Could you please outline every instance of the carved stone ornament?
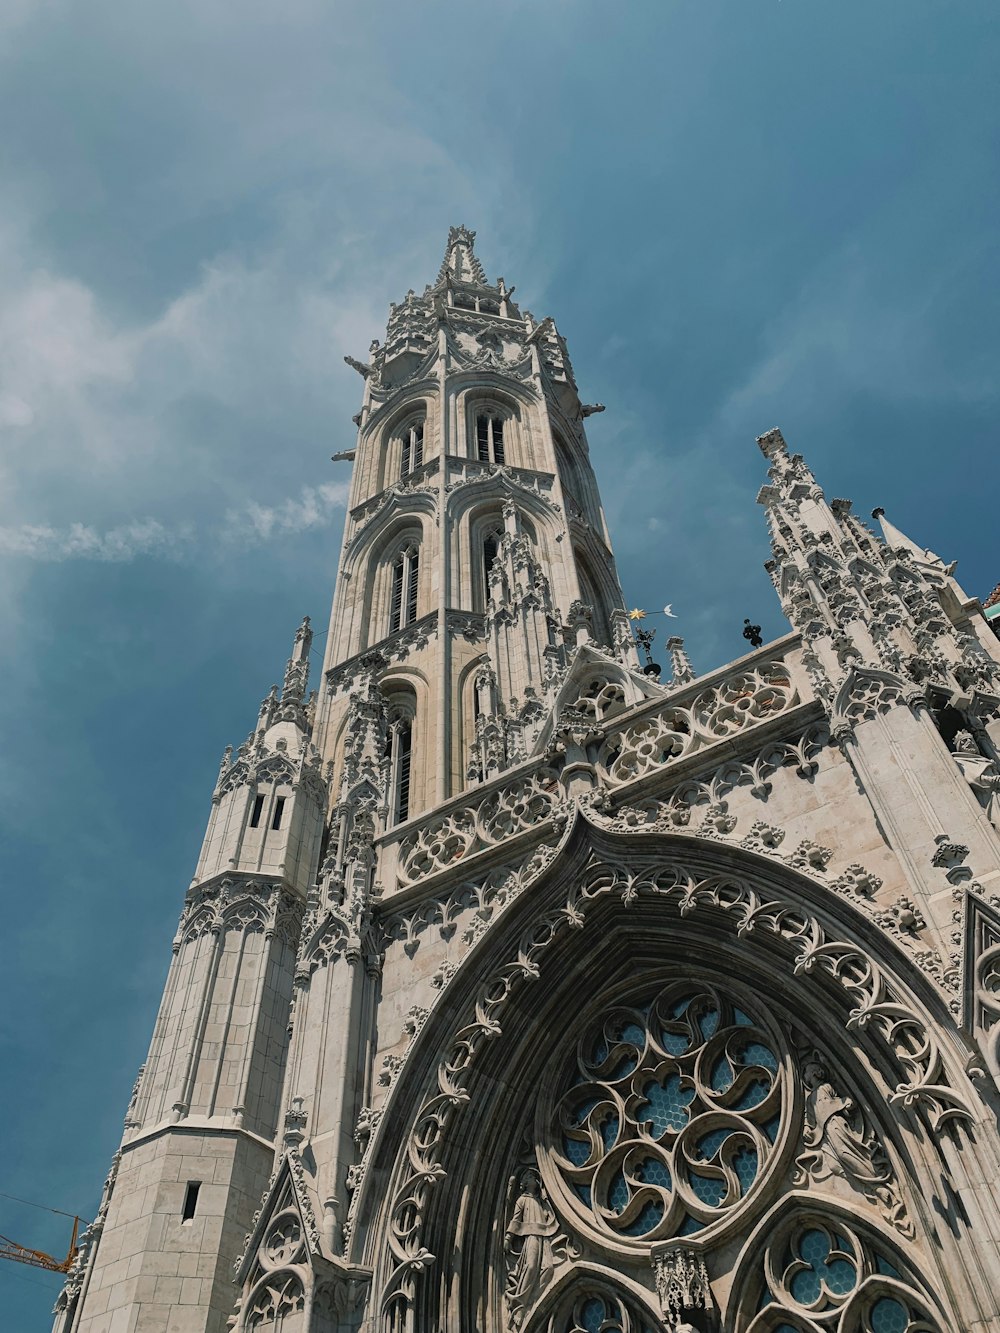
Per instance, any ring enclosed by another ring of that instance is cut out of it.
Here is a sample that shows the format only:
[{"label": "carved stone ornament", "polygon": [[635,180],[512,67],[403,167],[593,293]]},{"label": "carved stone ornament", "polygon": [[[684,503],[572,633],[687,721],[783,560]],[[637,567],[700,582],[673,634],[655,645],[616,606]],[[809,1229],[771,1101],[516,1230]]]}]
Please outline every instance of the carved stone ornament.
[{"label": "carved stone ornament", "polygon": [[656,1287],[665,1326],[669,1333],[682,1333],[693,1326],[687,1322],[686,1315],[692,1311],[710,1311],[713,1307],[712,1293],[704,1260],[702,1254],[683,1245],[655,1253],[653,1262]]},{"label": "carved stone ornament", "polygon": [[536,1170],[530,1167],[509,1178],[507,1194],[507,1218],[503,1241],[506,1270],[504,1301],[508,1325],[511,1330],[520,1330],[525,1318],[551,1281],[556,1268],[578,1254],[564,1235]]},{"label": "carved stone ornament", "polygon": [[684,916],[703,911],[732,918],[741,936],[761,931],[781,946],[770,957],[782,957],[795,975],[821,977],[850,1002],[849,1023],[879,1041],[902,1075],[888,1102],[903,1109],[923,1113],[932,1132],[940,1135],[951,1122],[970,1124],[974,1114],[962,1094],[950,1084],[935,1036],[904,995],[858,944],[834,937],[800,902],[788,901],[778,890],[759,888],[744,877],[696,873],[688,856],[678,861],[666,855],[651,862],[630,858],[628,865],[596,860],[577,876],[565,903],[538,916],[522,934],[515,955],[484,978],[475,1002],[436,1071],[428,1097],[412,1123],[406,1145],[406,1171],[390,1200],[387,1238],[389,1270],[380,1300],[401,1310],[409,1305],[415,1277],[434,1260],[423,1244],[423,1231],[434,1191],[447,1174],[440,1160],[454,1120],[469,1103],[467,1085],[482,1048],[498,1036],[507,1006],[524,984],[538,978],[543,957],[566,930],[582,928],[593,902],[614,895],[627,902],[638,897],[658,899]]},{"label": "carved stone ornament", "polygon": [[911,1239],[914,1234],[890,1164],[874,1131],[853,1099],[842,1095],[835,1089],[823,1064],[814,1052],[803,1063],[802,1076],[806,1091],[803,1143],[805,1150],[796,1160],[795,1184],[820,1184],[832,1178],[839,1179],[861,1194],[880,1210],[884,1218],[904,1236]]}]

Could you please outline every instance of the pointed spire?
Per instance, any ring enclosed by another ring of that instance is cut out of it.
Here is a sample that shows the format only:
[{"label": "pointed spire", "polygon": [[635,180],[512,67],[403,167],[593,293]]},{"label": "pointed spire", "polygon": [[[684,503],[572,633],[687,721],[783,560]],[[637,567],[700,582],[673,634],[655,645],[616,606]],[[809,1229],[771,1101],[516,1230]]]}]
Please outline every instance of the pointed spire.
[{"label": "pointed spire", "polygon": [[694,671],[684,645],[684,639],[679,636],[671,636],[667,641],[666,646],[671,655],[672,669],[672,683],[679,685],[687,683],[694,679]]},{"label": "pointed spire", "polygon": [[305,616],[296,632],[291,655],[287,662],[281,696],[281,703],[299,702],[303,699],[308,678],[308,659],[313,637],[309,616]]},{"label": "pointed spire", "polygon": [[450,228],[443,262],[437,280],[439,284],[449,281],[487,285],[487,278],[481,263],[474,253],[475,232],[461,225]]},{"label": "pointed spire", "polygon": [[944,562],[933,552],[926,548],[921,548],[886,518],[884,508],[878,507],[872,511],[872,517],[879,523],[883,537],[887,546],[894,551],[905,550],[916,560],[923,564],[930,564],[944,568]]}]

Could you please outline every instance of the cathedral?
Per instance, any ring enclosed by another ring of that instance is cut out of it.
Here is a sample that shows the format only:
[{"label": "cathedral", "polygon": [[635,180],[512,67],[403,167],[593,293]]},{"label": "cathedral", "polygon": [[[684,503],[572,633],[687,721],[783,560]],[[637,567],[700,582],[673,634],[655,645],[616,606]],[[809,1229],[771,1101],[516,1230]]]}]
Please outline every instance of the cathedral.
[{"label": "cathedral", "polygon": [[86,1231],[55,1312],[59,1333],[1000,1333],[1000,640],[946,563],[875,512],[873,527],[832,497],[775,428],[759,437],[770,576],[791,630],[767,645],[748,624],[748,653],[699,676],[675,636],[658,668],[632,634],[587,447],[586,418],[564,340],[553,322],[520,309],[504,279],[489,281],[466,227],[454,227],[436,281],[391,307],[386,336],[352,365],[362,380],[345,534],[322,667],[310,683],[310,620],[298,627],[281,688],[271,689],[245,742],[223,756],[147,1059],[138,1074],[96,1219]]}]

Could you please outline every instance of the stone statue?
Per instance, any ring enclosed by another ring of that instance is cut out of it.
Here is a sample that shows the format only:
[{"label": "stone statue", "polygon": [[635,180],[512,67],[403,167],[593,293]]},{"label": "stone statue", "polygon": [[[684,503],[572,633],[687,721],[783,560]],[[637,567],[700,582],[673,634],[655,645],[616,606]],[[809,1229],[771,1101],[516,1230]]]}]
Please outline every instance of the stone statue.
[{"label": "stone statue", "polygon": [[852,1098],[840,1095],[830,1081],[826,1069],[816,1058],[807,1059],[803,1067],[803,1080],[806,1090],[804,1140],[805,1150],[796,1161],[798,1182],[819,1181],[832,1177],[839,1178],[879,1207],[885,1217],[904,1235],[912,1235],[912,1229],[889,1162],[878,1139]]},{"label": "stone statue", "polygon": [[525,1316],[548,1283],[554,1266],[553,1241],[559,1227],[554,1214],[543,1196],[540,1179],[536,1170],[530,1169],[522,1173],[517,1183],[519,1191],[505,1232],[504,1247],[508,1268],[505,1296],[511,1330],[519,1330]]}]

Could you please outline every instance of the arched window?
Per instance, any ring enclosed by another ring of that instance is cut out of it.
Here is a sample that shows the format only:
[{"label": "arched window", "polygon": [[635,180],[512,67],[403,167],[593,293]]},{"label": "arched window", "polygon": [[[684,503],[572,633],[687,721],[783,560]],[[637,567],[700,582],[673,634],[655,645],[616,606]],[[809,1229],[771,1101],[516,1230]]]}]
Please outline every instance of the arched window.
[{"label": "arched window", "polygon": [[483,538],[482,547],[483,575],[483,584],[488,600],[489,590],[489,580],[491,571],[499,553],[500,541],[503,531],[502,526],[498,525],[486,532]]},{"label": "arched window", "polygon": [[387,739],[386,754],[389,764],[390,822],[394,825],[405,821],[409,815],[412,748],[412,720],[408,717],[399,717],[390,724]]},{"label": "arched window", "polygon": [[413,728],[416,709],[416,698],[411,686],[402,685],[387,691],[388,715],[385,755],[388,767],[389,823],[393,825],[406,821],[410,813],[411,774],[413,746]]},{"label": "arched window", "polygon": [[412,623],[417,617],[417,599],[419,564],[419,548],[416,542],[411,542],[399,552],[393,564],[390,605],[389,632],[393,633],[403,627]]},{"label": "arched window", "polygon": [[503,464],[505,460],[504,441],[504,418],[493,409],[486,409],[477,413],[475,420],[476,424],[476,456],[479,461]]},{"label": "arched window", "polygon": [[423,446],[424,420],[420,419],[409,423],[401,433],[401,455],[400,476],[404,477],[421,467],[423,460]]}]

